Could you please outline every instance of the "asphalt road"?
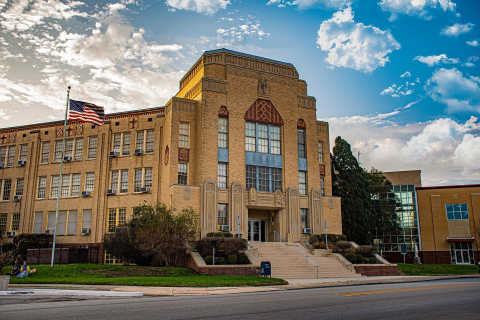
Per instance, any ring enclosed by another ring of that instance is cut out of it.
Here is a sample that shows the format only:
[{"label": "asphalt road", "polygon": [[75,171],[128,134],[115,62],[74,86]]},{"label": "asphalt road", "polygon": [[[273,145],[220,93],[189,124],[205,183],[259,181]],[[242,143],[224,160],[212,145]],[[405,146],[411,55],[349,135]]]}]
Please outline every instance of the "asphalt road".
[{"label": "asphalt road", "polygon": [[21,302],[27,297],[19,297],[18,304],[0,305],[0,319],[66,319],[70,320],[77,319],[208,319],[346,319],[453,319],[480,319],[480,282],[478,278],[459,279],[395,284],[372,285],[279,291],[265,293],[199,296],[151,297],[128,299],[92,299],[73,301],[44,301],[32,303]]}]

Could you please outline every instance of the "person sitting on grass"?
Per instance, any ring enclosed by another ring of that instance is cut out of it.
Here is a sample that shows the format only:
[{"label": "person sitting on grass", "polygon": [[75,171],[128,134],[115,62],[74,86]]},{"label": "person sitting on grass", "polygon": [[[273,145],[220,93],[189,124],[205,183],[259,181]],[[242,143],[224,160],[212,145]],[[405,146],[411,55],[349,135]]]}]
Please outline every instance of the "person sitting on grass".
[{"label": "person sitting on grass", "polygon": [[10,276],[14,276],[16,277],[19,273],[20,275],[21,269],[21,267],[19,259],[16,259],[15,262],[14,267],[13,265],[12,272],[11,271]]},{"label": "person sitting on grass", "polygon": [[20,278],[24,277],[28,277],[29,273],[30,273],[30,269],[29,266],[28,266],[26,261],[25,260],[22,267],[21,268],[21,272],[16,276]]}]

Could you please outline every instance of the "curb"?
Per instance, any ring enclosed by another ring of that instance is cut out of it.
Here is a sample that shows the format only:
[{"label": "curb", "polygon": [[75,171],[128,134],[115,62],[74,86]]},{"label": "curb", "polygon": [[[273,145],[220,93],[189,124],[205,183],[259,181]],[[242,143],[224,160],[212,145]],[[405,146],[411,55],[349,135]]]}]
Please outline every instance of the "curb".
[{"label": "curb", "polygon": [[27,295],[44,296],[86,296],[109,297],[143,297],[143,292],[128,292],[106,291],[84,290],[67,290],[45,289],[26,289],[28,290],[8,291],[0,291],[0,296],[23,296]]}]

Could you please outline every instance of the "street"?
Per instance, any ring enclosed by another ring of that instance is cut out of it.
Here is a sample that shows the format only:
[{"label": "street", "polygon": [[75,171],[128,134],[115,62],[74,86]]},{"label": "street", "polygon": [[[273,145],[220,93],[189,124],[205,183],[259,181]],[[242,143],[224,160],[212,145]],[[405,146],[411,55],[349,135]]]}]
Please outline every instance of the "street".
[{"label": "street", "polygon": [[273,292],[208,296],[145,297],[141,298],[103,299],[83,299],[75,301],[61,301],[47,300],[25,303],[26,297],[16,297],[15,303],[4,304],[0,298],[0,319],[120,319],[210,319],[214,318],[233,319],[396,319],[480,319],[480,278],[457,279],[395,284],[348,286],[342,287],[277,291]]}]

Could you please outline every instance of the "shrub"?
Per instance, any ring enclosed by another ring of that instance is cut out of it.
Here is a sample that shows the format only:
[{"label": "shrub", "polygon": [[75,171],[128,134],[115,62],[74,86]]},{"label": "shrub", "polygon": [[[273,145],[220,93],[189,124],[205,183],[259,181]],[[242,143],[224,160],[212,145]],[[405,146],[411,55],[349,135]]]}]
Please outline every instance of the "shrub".
[{"label": "shrub", "polygon": [[229,255],[227,258],[228,263],[231,264],[237,264],[238,258],[236,255]]},{"label": "shrub", "polygon": [[373,255],[374,248],[373,246],[365,245],[360,245],[358,249],[355,251],[365,257],[372,257]]},{"label": "shrub", "polygon": [[210,232],[208,233],[207,233],[206,237],[215,237],[228,238],[232,238],[233,236],[233,234],[229,232]]},{"label": "shrub", "polygon": [[357,262],[357,256],[354,254],[347,254],[345,258],[351,263],[354,264]]},{"label": "shrub", "polygon": [[377,264],[378,262],[376,258],[374,257],[370,257],[369,259],[369,263],[372,264]]},{"label": "shrub", "polygon": [[313,248],[316,249],[326,249],[326,246],[324,242],[317,242],[313,244]]},{"label": "shrub", "polygon": [[213,263],[213,256],[211,255],[204,257],[204,260],[207,265],[212,265]]},{"label": "shrub", "polygon": [[353,251],[353,247],[351,243],[347,241],[340,241],[336,243],[335,246],[338,251],[343,254],[348,253]]},{"label": "shrub", "polygon": [[212,241],[216,241],[216,256],[221,257],[227,257],[230,255],[237,255],[247,249],[247,242],[244,241],[244,239],[232,238],[224,238],[210,237],[206,237],[196,242],[195,248],[203,258],[213,253],[213,246]]},{"label": "shrub", "polygon": [[214,263],[220,265],[225,264],[225,258],[221,257],[215,258],[216,262]]},{"label": "shrub", "polygon": [[26,257],[28,249],[41,248],[45,248],[50,247],[50,245],[53,240],[53,234],[22,234],[15,236],[12,243],[16,246],[18,245],[18,254]]},{"label": "shrub", "polygon": [[[327,234],[327,239],[328,243],[332,245],[335,244],[340,241],[347,241],[347,237],[345,235],[337,234]],[[325,240],[325,234],[312,234],[310,237],[310,244],[313,244],[317,242],[324,242]]]},{"label": "shrub", "polygon": [[358,254],[356,254],[356,262],[357,264],[361,264],[364,263],[364,257],[362,255]]},{"label": "shrub", "polygon": [[249,264],[250,262],[248,256],[242,253],[238,257],[238,263],[241,264]]}]

